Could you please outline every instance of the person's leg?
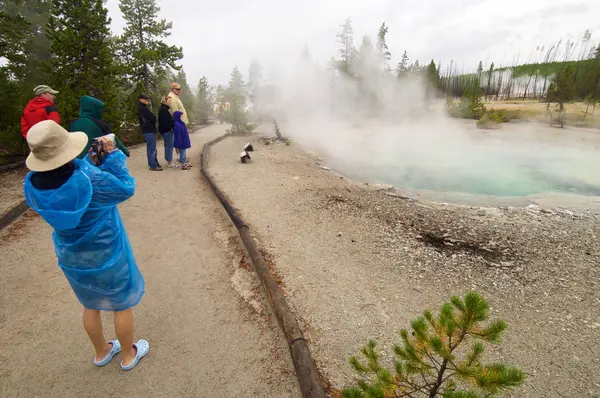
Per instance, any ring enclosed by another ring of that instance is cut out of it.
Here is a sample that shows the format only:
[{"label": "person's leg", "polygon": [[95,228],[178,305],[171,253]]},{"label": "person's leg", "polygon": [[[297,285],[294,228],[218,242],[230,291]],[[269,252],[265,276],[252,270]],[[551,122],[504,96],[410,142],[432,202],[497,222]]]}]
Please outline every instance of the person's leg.
[{"label": "person's leg", "polygon": [[170,163],[171,165],[173,158],[173,151],[174,137],[174,133],[172,132],[168,132],[163,135],[165,150],[165,159],[169,165]]},{"label": "person's leg", "polygon": [[85,330],[93,344],[96,353],[95,360],[99,361],[105,358],[110,352],[112,347],[106,340],[103,333],[100,311],[87,309],[84,308],[83,317],[83,325]]},{"label": "person's leg", "polygon": [[123,364],[127,365],[131,363],[135,357],[136,351],[133,346],[134,342],[133,334],[134,330],[133,309],[130,308],[126,310],[114,313],[114,322],[115,332],[122,348]]},{"label": "person's leg", "polygon": [[154,162],[153,160],[154,167],[159,167],[159,165],[157,157],[157,138],[156,133],[152,133],[151,136],[152,137],[151,139],[153,144],[152,147],[153,151],[152,151]]},{"label": "person's leg", "polygon": [[148,165],[151,169],[155,167],[154,160],[154,152],[156,144],[155,141],[155,137],[153,137],[153,134],[149,133],[148,134],[144,133],[144,137],[147,145],[147,157]]},{"label": "person's leg", "polygon": [[180,149],[180,153],[179,160],[181,164],[185,164],[186,154],[186,149]]}]

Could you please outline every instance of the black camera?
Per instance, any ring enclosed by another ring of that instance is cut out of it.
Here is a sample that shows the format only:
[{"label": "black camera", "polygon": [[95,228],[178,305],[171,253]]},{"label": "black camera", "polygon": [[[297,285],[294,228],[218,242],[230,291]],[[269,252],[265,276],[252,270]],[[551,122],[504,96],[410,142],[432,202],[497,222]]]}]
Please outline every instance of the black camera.
[{"label": "black camera", "polygon": [[92,142],[91,147],[90,145],[91,152],[96,158],[96,164],[97,166],[101,165],[104,161],[108,153],[104,147],[104,145],[102,141],[98,139],[94,139]]}]

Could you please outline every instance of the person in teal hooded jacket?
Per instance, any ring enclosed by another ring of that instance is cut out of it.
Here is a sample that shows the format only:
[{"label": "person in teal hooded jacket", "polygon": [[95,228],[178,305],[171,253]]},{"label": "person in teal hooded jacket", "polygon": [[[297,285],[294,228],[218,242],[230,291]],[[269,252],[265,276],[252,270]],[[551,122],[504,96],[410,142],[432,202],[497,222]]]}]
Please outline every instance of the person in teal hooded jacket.
[{"label": "person in teal hooded jacket", "polygon": [[[79,118],[72,122],[69,128],[70,132],[80,131],[85,133],[88,137],[88,143],[84,149],[78,157],[79,159],[83,159],[87,156],[90,147],[94,139],[108,134],[112,133],[111,129],[105,122],[101,120],[105,104],[101,101],[91,96],[82,96],[80,99],[80,107]],[[116,144],[117,148],[121,150],[128,158],[130,153],[123,143],[115,135]]]}]

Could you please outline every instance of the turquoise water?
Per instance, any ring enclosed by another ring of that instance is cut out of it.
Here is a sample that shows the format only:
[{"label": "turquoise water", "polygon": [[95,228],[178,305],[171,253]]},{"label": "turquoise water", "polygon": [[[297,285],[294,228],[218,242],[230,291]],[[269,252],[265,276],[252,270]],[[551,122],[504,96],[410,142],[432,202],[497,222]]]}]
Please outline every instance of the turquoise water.
[{"label": "turquoise water", "polygon": [[544,152],[515,153],[509,148],[502,151],[495,150],[487,153],[467,153],[451,156],[435,156],[422,153],[418,155],[400,154],[394,159],[380,158],[370,164],[365,164],[360,167],[342,160],[333,163],[333,167],[352,178],[367,181],[390,184],[399,187],[446,192],[458,192],[499,196],[524,196],[543,193],[567,193],[590,196],[600,196],[600,154],[580,151],[576,153],[566,150],[559,156]]}]

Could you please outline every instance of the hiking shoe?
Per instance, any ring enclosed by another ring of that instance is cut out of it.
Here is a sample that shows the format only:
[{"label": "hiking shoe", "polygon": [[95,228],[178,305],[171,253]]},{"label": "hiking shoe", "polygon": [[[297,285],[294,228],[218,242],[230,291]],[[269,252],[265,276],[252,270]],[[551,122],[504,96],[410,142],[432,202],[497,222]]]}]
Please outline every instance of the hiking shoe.
[{"label": "hiking shoe", "polygon": [[162,171],[163,169],[163,168],[159,166],[160,167],[149,168],[150,171]]},{"label": "hiking shoe", "polygon": [[191,168],[192,167],[188,164],[183,164],[181,167],[182,170],[190,170]]}]

